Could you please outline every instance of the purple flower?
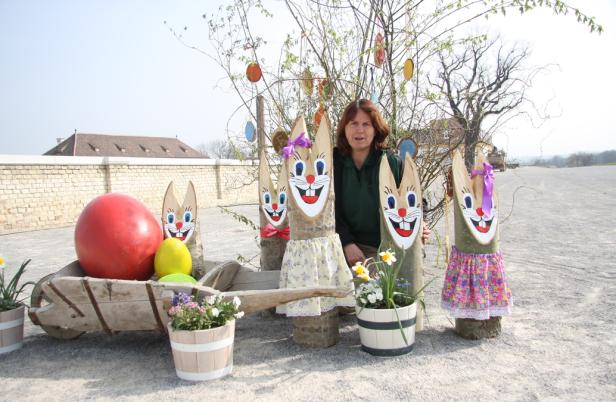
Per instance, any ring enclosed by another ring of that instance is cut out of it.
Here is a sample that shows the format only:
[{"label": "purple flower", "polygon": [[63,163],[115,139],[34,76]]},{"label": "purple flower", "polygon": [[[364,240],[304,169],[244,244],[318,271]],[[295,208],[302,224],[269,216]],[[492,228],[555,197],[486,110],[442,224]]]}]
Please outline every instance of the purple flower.
[{"label": "purple flower", "polygon": [[180,292],[175,295],[174,296],[172,300],[172,305],[175,306],[186,304],[187,304],[191,301],[192,297],[186,293]]}]

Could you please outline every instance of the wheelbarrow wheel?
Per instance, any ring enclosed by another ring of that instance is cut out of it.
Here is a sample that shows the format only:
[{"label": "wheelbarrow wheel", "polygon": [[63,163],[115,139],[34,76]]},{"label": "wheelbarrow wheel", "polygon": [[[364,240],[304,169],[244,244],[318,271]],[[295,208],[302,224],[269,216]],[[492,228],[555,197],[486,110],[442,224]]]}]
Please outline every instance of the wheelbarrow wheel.
[{"label": "wheelbarrow wheel", "polygon": [[[42,278],[37,282],[32,291],[30,301],[30,306],[36,308],[43,307],[51,303],[51,300],[47,297],[42,289],[42,285],[51,279],[54,275],[54,272]],[[84,332],[66,328],[62,328],[57,326],[43,325],[39,326],[49,335],[55,338],[65,340],[75,339],[84,333]]]}]

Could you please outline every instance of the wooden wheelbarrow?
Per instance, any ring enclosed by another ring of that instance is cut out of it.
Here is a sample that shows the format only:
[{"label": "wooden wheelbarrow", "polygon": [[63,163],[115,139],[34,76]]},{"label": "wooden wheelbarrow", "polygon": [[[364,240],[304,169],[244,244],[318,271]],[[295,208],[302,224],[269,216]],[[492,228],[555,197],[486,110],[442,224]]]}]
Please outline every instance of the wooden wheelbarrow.
[{"label": "wooden wheelbarrow", "polygon": [[208,262],[207,273],[197,284],[175,283],[161,283],[150,280],[146,281],[105,279],[86,277],[77,260],[57,272],[43,277],[34,287],[31,297],[30,319],[51,336],[61,339],[73,339],[86,332],[103,331],[109,334],[120,331],[143,330],[158,330],[166,333],[166,325],[169,319],[166,312],[169,307],[174,293],[179,291],[201,297],[220,294],[227,298],[239,297],[241,301],[240,310],[248,314],[268,309],[284,303],[311,297],[345,297],[349,290],[332,287],[319,287],[284,289],[278,289],[278,282],[280,271],[254,271],[233,261],[222,263]]}]

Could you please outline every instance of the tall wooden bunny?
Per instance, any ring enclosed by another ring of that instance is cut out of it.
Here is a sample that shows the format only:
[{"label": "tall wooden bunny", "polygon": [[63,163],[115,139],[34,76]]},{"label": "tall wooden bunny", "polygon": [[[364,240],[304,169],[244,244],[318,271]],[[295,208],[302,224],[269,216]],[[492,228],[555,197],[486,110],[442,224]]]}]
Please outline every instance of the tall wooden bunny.
[{"label": "tall wooden bunny", "polygon": [[337,306],[354,307],[352,274],[346,263],[341,243],[335,229],[332,147],[330,134],[331,130],[329,119],[324,115],[316,134],[314,143],[310,142],[303,115],[295,121],[288,145],[283,151],[289,176],[288,182],[290,191],[288,214],[291,231],[291,239],[288,243],[281,267],[280,288],[289,288],[317,286],[333,286],[349,289],[349,295],[344,298],[321,297],[301,300],[277,307],[277,312],[293,317],[294,331],[293,335],[295,342],[310,346],[326,347],[334,344],[339,340]]},{"label": "tall wooden bunny", "polygon": [[[404,163],[403,175],[398,188],[386,156],[381,159],[379,174],[379,195],[381,210],[381,250],[391,248],[395,251],[400,268],[399,277],[407,281],[410,286],[408,290],[409,294],[421,297],[420,292],[424,285],[423,270],[423,250],[421,235],[423,225],[422,198],[422,191],[417,166],[407,153]],[[416,330],[423,330],[423,312],[418,306],[416,322]]]},{"label": "tall wooden bunny", "polygon": [[195,189],[193,183],[189,180],[187,191],[182,204],[180,204],[176,195],[173,180],[168,186],[164,197],[162,213],[161,219],[165,238],[172,237],[179,239],[188,247],[192,257],[192,276],[198,279],[205,275],[205,265],[202,246],[199,223],[197,219],[198,209]]},{"label": "tall wooden bunny", "polygon": [[264,150],[260,155],[259,178],[259,185],[260,223],[261,269],[266,270],[280,270],[287,243],[290,237],[290,231],[287,217],[288,195],[287,169],[285,163],[282,164],[276,185],[272,183],[269,166]]},{"label": "tall wooden bunny", "polygon": [[480,151],[477,155],[475,167],[469,176],[461,155],[458,151],[454,151],[452,162],[452,173],[454,208],[455,244],[452,248],[442,293],[442,305],[456,320],[456,332],[461,336],[468,339],[479,339],[497,336],[500,332],[500,317],[510,314],[512,306],[512,295],[507,283],[502,254],[499,249],[498,216],[498,208],[492,168]]}]

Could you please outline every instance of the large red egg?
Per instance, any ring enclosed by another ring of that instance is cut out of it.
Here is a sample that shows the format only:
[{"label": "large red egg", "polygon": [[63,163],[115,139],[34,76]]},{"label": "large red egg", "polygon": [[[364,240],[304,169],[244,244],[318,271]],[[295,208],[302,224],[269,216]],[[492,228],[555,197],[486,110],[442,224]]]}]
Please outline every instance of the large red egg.
[{"label": "large red egg", "polygon": [[75,244],[77,256],[80,264],[85,273],[89,276],[101,278],[145,280],[152,276],[154,269],[154,259],[157,248],[163,239],[162,229],[158,221],[145,205],[139,201],[127,195],[115,193],[110,193],[98,197],[91,201],[83,210],[77,222],[75,230]]}]

